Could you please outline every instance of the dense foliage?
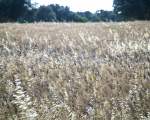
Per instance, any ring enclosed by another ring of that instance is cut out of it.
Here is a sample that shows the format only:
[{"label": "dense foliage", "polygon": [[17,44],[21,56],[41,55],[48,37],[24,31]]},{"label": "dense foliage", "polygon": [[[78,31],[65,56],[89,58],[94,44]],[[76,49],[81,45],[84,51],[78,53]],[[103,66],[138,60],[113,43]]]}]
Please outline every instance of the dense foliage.
[{"label": "dense foliage", "polygon": [[114,0],[114,9],[115,13],[124,20],[149,20],[150,18],[150,0]]},{"label": "dense foliage", "polygon": [[0,22],[17,22],[15,21],[22,22],[70,22],[94,22],[103,21],[107,22],[112,21],[133,20],[149,20],[150,18],[150,0],[114,0],[113,6],[115,10],[112,11],[98,10],[94,13],[89,12],[91,11],[79,12],[75,12],[71,11],[69,7],[56,4],[52,4],[45,6],[36,7],[36,6],[32,4],[31,0],[0,0]]},{"label": "dense foliage", "polygon": [[31,0],[0,0],[0,22],[17,22],[15,21],[22,22],[37,22],[41,21],[48,22],[73,22],[71,21],[78,22],[82,22],[93,21],[91,22],[98,21],[110,21],[114,20],[115,16],[112,11],[108,11],[100,10],[95,13],[92,13],[88,11],[82,12],[72,12],[69,7],[65,6],[61,6],[57,4],[53,4],[46,6],[42,6],[38,7],[38,8],[31,4]]},{"label": "dense foliage", "polygon": [[31,6],[31,1],[29,0],[0,0],[0,20],[1,22],[6,21],[15,21],[20,17],[27,11],[28,11]]},{"label": "dense foliage", "polygon": [[48,22],[79,22],[85,22],[92,21],[90,22],[103,21],[111,21],[115,20],[115,15],[112,11],[108,11],[100,10],[95,13],[92,13],[88,11],[82,12],[72,12],[69,7],[65,6],[61,6],[57,4],[50,4],[52,5],[45,6],[41,6],[38,8],[33,8],[32,10],[28,11],[28,13],[23,15],[21,18],[21,20],[31,22],[35,21],[37,22],[41,21]]}]

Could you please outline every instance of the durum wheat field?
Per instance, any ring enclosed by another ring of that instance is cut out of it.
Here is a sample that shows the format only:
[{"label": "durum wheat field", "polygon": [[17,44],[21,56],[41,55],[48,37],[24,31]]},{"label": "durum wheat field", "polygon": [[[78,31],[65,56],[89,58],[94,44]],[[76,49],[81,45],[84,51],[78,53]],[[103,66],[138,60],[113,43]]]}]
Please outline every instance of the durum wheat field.
[{"label": "durum wheat field", "polygon": [[0,24],[0,120],[150,120],[150,21],[140,22],[135,22],[105,23],[44,23],[24,24],[10,23]]}]

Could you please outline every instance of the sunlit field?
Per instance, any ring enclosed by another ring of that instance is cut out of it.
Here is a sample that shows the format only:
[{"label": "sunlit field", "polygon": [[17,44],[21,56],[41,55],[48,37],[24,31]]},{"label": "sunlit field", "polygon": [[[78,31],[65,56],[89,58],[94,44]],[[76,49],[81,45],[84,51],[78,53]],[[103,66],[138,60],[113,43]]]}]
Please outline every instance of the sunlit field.
[{"label": "sunlit field", "polygon": [[24,24],[0,24],[0,120],[150,120],[150,22],[143,22],[101,23],[46,23]]}]

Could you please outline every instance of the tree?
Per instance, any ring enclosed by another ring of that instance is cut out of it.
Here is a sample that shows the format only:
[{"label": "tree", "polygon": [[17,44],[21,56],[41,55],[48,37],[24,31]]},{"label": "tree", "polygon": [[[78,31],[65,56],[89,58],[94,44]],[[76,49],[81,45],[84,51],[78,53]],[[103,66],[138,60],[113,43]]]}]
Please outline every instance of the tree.
[{"label": "tree", "polygon": [[55,12],[57,21],[63,22],[64,21],[70,21],[71,19],[70,18],[72,14],[72,12],[71,12],[69,7],[66,6],[66,7],[58,5],[59,4],[53,5],[55,4],[50,4],[52,5],[49,5],[53,10]]},{"label": "tree", "polygon": [[85,21],[94,21],[94,14],[89,11],[84,11],[86,12],[78,12],[79,15],[85,19]]},{"label": "tree", "polygon": [[29,0],[0,0],[0,20],[1,22],[6,21],[17,21],[18,18],[30,7],[31,7],[31,1]]},{"label": "tree", "polygon": [[38,9],[37,8],[33,8],[29,10],[28,10],[22,15],[20,15],[22,16],[18,18],[17,21],[18,22],[22,23],[31,22],[29,23],[36,21],[37,21],[36,14]]},{"label": "tree", "polygon": [[72,17],[74,22],[87,22],[89,20],[87,18],[81,15],[77,12],[78,13],[74,13]]},{"label": "tree", "polygon": [[51,21],[56,21],[56,15],[51,7],[52,6],[40,6],[37,11],[36,14],[36,21],[42,21],[46,22]]},{"label": "tree", "polygon": [[114,5],[114,11],[117,15],[121,17],[125,20],[131,19],[129,20],[136,19],[141,20],[150,19],[150,0],[114,0],[113,7]]},{"label": "tree", "polygon": [[[0,0],[0,22],[19,22],[23,23],[26,22],[32,22],[37,21],[37,22],[41,21],[46,22],[54,22],[52,21],[59,22],[86,22],[91,21],[89,22],[107,21],[114,21],[116,20],[116,16],[113,11],[109,11],[99,10],[99,11],[95,13],[91,13],[90,11],[80,12],[74,12],[69,10],[71,9],[67,6],[61,6],[58,4],[52,4],[45,6],[35,7],[32,3],[31,5],[31,0]],[[147,9],[146,14],[147,18],[149,16],[149,12]],[[114,0],[114,2],[116,1],[118,0]],[[116,11],[118,10],[120,9],[116,9]]]},{"label": "tree", "polygon": [[145,19],[150,20],[150,0],[143,0],[145,7],[145,8],[144,14],[145,13],[144,15]]}]

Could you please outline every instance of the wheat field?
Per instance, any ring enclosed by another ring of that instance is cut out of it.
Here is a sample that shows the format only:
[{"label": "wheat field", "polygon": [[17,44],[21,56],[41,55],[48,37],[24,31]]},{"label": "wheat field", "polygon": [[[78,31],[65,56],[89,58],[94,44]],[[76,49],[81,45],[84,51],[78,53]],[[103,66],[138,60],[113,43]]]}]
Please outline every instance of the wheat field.
[{"label": "wheat field", "polygon": [[10,23],[0,24],[0,120],[150,120],[150,22],[147,21],[143,22],[136,21],[136,22],[104,23],[44,23],[24,24]]}]

